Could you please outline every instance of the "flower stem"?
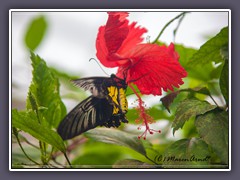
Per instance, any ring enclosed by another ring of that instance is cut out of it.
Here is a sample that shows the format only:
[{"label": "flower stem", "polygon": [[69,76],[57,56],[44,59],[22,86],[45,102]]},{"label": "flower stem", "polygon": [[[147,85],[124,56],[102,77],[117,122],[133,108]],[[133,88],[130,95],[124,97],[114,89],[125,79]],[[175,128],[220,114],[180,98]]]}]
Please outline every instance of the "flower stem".
[{"label": "flower stem", "polygon": [[174,18],[169,21],[163,28],[159,34],[156,38],[152,43],[153,44],[155,44],[161,36],[166,28],[174,21],[182,16],[183,16],[187,13],[189,12],[184,12],[180,14]]}]

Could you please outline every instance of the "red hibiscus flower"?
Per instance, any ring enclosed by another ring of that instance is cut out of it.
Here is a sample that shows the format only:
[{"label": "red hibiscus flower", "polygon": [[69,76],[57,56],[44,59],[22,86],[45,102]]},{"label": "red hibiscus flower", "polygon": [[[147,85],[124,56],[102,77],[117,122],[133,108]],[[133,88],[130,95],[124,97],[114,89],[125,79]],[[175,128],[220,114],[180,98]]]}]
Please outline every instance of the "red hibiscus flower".
[{"label": "red hibiscus flower", "polygon": [[[96,44],[98,58],[103,65],[107,67],[118,67],[117,76],[126,80],[130,88],[134,90],[131,83],[135,84],[142,94],[149,95],[147,94],[157,95],[161,95],[163,91],[174,90],[173,86],[179,88],[179,85],[183,84],[182,78],[186,77],[187,73],[179,62],[179,55],[174,49],[174,44],[171,44],[167,47],[149,43],[142,43],[143,40],[142,35],[148,31],[145,28],[139,27],[136,22],[130,23],[127,18],[129,14],[126,12],[108,12],[108,19],[106,25],[99,28]],[[149,128],[148,123],[153,121],[145,112],[143,104],[144,104],[139,95],[134,91],[138,98],[140,118],[146,126],[146,130],[144,134],[145,139],[147,131],[152,134],[152,132]]]}]

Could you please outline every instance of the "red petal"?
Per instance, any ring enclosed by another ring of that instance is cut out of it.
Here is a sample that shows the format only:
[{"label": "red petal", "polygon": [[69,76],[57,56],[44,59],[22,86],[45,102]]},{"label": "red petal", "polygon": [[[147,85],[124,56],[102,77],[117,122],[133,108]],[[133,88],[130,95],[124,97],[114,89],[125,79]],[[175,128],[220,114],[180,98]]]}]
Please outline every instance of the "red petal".
[{"label": "red petal", "polygon": [[128,57],[124,56],[124,54],[134,47],[144,39],[140,37],[144,33],[148,31],[144,28],[136,27],[135,28],[136,24],[135,22],[130,25],[128,25],[129,21],[125,18],[129,15],[125,12],[110,12],[108,13],[109,15],[108,20],[106,26],[103,26],[99,28],[99,30],[96,43],[97,54],[96,54],[98,58],[103,65],[107,67],[114,67],[119,66],[128,62]]},{"label": "red petal", "polygon": [[107,58],[108,52],[108,50],[106,46],[105,37],[104,39],[105,26],[101,26],[99,29],[99,30],[96,42],[96,47],[97,51],[96,55],[97,57],[104,66],[109,67],[114,67],[116,66],[115,62],[108,62]]},{"label": "red petal", "polygon": [[[162,94],[162,90],[167,91],[168,89],[173,90],[173,86],[178,87],[183,83],[182,78],[187,77],[187,72],[183,69],[178,61],[179,55],[174,50],[174,46],[172,43],[169,47],[152,44],[140,44],[130,51],[128,55],[131,59],[132,64],[128,68],[127,81],[128,83],[132,82],[137,85],[138,89],[140,90],[142,94],[147,94],[160,95]],[[122,66],[118,71],[118,76],[123,77],[124,67]]]},{"label": "red petal", "polygon": [[109,15],[108,20],[106,24],[104,35],[105,40],[108,51],[110,54],[114,53],[118,52],[117,51],[121,46],[123,42],[126,38],[129,32],[128,23],[130,22],[125,18],[129,15],[125,13],[114,12],[110,12]]},{"label": "red petal", "polygon": [[147,32],[147,29],[143,28],[141,28],[138,26],[136,27],[137,22],[133,22],[132,24],[128,26],[129,30],[128,36],[126,38],[122,44],[121,48],[119,48],[118,53],[124,56],[125,54],[126,53],[138,44],[142,42],[143,40],[142,35]]}]

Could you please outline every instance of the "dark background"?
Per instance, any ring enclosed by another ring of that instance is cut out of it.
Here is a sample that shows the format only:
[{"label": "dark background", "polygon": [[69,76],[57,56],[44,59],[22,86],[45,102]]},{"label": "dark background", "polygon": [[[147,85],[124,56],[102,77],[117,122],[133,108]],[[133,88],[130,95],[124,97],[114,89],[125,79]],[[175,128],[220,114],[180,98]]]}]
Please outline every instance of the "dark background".
[{"label": "dark background", "polygon": [[[2,0],[0,3],[0,83],[0,137],[0,179],[3,180],[9,179],[10,180],[15,179],[22,180],[31,179],[35,180],[52,179],[62,180],[67,179],[78,179],[83,180],[96,179],[112,179],[117,180],[124,179],[135,180],[149,179],[153,180],[158,179],[164,180],[179,179],[192,179],[196,180],[215,179],[221,180],[232,179],[238,179],[240,174],[239,167],[240,160],[239,155],[240,150],[239,145],[240,129],[240,121],[238,120],[236,110],[239,109],[239,97],[236,93],[240,92],[239,81],[240,74],[238,69],[240,66],[239,60],[240,54],[240,43],[240,30],[239,23],[240,12],[238,8],[240,7],[240,1],[234,0],[203,0],[199,1],[175,0],[110,0],[88,0],[84,1],[78,0],[69,0],[65,1],[55,0],[43,0],[39,1],[27,0]],[[231,9],[232,18],[231,23],[232,27],[231,31],[232,37],[232,48],[231,50],[232,56],[231,60],[232,64],[231,82],[232,86],[231,90],[232,100],[231,107],[232,111],[231,115],[232,125],[232,142],[231,140],[232,148],[231,152],[232,156],[232,167],[230,172],[120,172],[122,171],[114,172],[9,172],[9,136],[8,138],[9,130],[9,58],[9,9],[73,9],[71,8],[78,9],[96,9],[153,9]]]}]

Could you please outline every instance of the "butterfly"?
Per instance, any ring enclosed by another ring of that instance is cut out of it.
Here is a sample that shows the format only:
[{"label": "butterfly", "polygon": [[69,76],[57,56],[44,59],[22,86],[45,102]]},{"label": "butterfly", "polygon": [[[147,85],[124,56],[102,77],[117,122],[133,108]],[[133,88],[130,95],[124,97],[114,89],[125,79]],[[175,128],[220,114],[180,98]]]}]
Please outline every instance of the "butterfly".
[{"label": "butterfly", "polygon": [[125,115],[128,109],[128,104],[125,93],[127,85],[124,79],[118,78],[114,73],[109,77],[93,77],[77,79],[72,81],[76,86],[84,89],[90,91],[92,95],[87,98],[81,102],[69,112],[66,116],[60,123],[57,129],[58,134],[65,140],[70,139],[98,126],[113,127],[119,127],[121,123],[129,123]]}]

